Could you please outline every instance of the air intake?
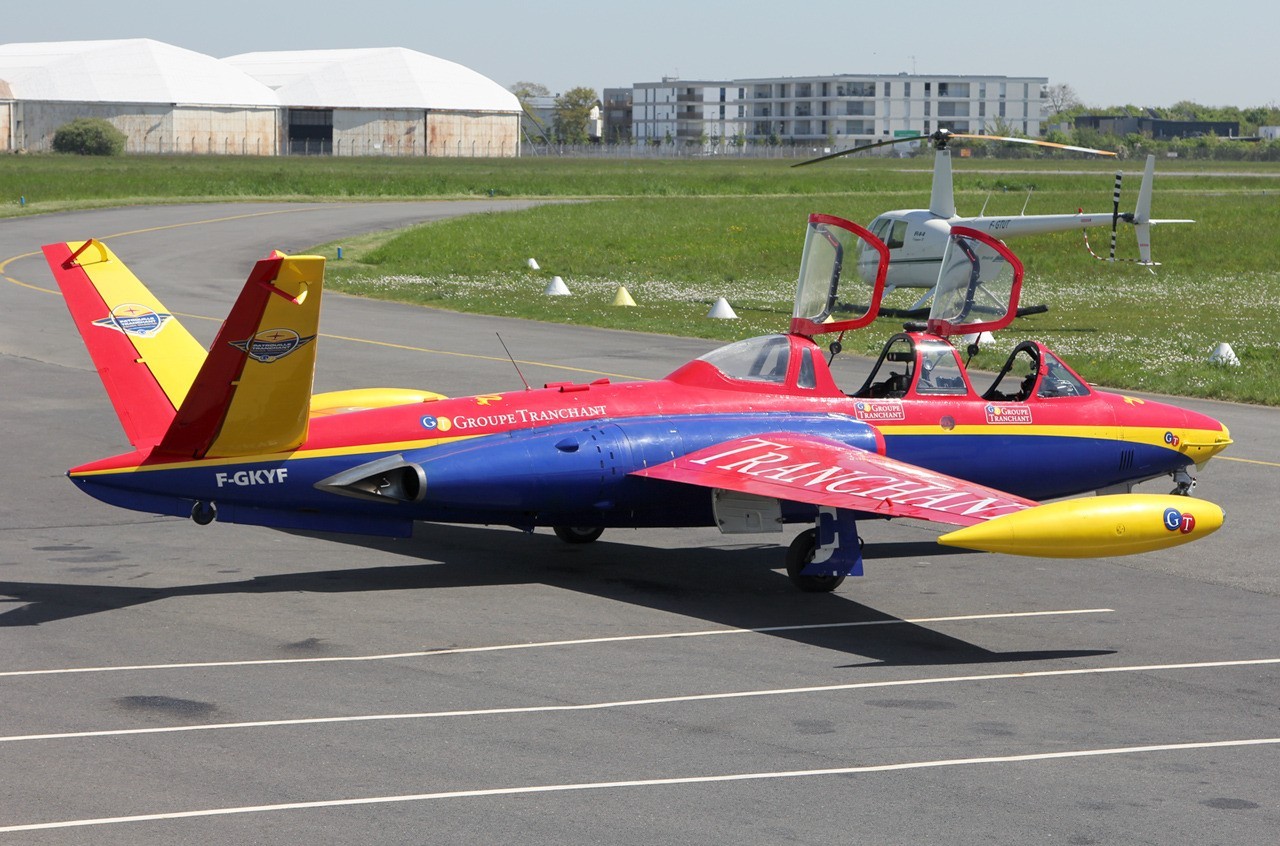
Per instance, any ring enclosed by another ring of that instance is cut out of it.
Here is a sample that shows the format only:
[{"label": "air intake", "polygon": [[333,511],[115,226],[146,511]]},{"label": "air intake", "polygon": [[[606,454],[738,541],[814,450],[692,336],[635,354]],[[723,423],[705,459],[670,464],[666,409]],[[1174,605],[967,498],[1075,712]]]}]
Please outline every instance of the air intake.
[{"label": "air intake", "polygon": [[426,491],[426,476],[421,466],[405,461],[402,455],[394,455],[363,464],[317,482],[315,487],[320,490],[361,499],[391,503],[418,502],[424,498]]}]

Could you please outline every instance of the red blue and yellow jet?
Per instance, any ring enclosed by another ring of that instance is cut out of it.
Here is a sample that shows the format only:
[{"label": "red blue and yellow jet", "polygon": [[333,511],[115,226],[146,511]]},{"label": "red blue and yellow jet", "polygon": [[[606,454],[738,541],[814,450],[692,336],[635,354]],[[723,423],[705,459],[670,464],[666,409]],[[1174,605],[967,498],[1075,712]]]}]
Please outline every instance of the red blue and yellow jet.
[{"label": "red blue and yellow jet", "polygon": [[[147,512],[272,527],[407,536],[415,521],[550,527],[566,542],[591,542],[607,527],[718,526],[723,532],[781,532],[786,523],[808,523],[787,554],[788,573],[802,590],[829,591],[862,568],[858,519],[907,517],[954,526],[939,542],[974,549],[1042,556],[1109,556],[1162,549],[1204,536],[1222,525],[1221,508],[1191,496],[1130,494],[1133,484],[1169,474],[1184,494],[1194,481],[1188,473],[1231,443],[1225,426],[1207,416],[1158,402],[1107,393],[1090,386],[1041,343],[1021,343],[991,386],[979,392],[950,338],[1006,326],[1016,307],[1022,267],[1004,245],[981,232],[956,227],[941,272],[930,322],[891,338],[865,385],[850,394],[837,385],[816,335],[857,329],[875,319],[890,252],[870,231],[837,217],[811,216],[790,332],[736,342],[688,363],[661,380],[639,383],[557,383],[515,392],[448,398],[428,391],[380,388],[312,394],[325,259],[276,253],[257,263],[208,353],[104,244],[95,240],[48,245],[43,249],[134,450],[69,470],[74,484],[106,503]],[[1094,491],[1100,495],[1039,504]]]}]

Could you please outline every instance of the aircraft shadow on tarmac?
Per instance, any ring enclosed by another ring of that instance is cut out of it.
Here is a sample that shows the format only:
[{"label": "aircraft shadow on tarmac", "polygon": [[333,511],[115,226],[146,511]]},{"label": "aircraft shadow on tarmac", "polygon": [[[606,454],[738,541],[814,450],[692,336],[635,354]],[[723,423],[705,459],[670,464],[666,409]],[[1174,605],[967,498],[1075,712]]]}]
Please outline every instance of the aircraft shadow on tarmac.
[{"label": "aircraft shadow on tarmac", "polygon": [[[239,580],[150,589],[131,586],[0,581],[0,594],[25,605],[0,613],[0,626],[33,626],[180,597],[305,592],[371,592],[539,583],[737,628],[784,628],[767,632],[772,636],[870,659],[850,666],[885,665],[951,665],[1041,661],[1113,654],[1114,650],[1051,650],[996,652],[890,615],[839,594],[805,594],[795,590],[780,567],[780,550],[775,544],[742,544],[729,548],[659,549],[605,538],[590,545],[567,545],[547,533],[533,535],[471,527],[432,524],[420,526],[412,539],[396,540],[350,535],[295,532],[300,537],[346,544],[358,551],[401,556],[424,563],[277,574]],[[876,559],[934,557],[948,553],[929,542],[867,544],[866,556],[871,567]],[[875,625],[788,629],[784,627],[856,622]]]}]

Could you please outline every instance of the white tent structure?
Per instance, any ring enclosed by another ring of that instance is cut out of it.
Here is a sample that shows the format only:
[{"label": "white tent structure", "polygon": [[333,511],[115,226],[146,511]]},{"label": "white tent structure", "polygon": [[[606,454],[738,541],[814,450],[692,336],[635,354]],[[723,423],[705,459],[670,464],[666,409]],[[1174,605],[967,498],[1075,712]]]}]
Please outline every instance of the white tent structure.
[{"label": "white tent structure", "polygon": [[142,39],[0,44],[0,150],[48,150],[56,129],[76,118],[93,117],[109,120],[128,137],[127,152],[271,155],[277,150],[279,101],[269,87],[215,58],[164,43]]},{"label": "white tent structure", "polygon": [[515,95],[479,73],[452,62],[402,47],[247,53],[226,58],[222,62],[272,88],[283,109],[284,134],[291,152],[328,152],[345,155],[518,156],[521,107]]}]

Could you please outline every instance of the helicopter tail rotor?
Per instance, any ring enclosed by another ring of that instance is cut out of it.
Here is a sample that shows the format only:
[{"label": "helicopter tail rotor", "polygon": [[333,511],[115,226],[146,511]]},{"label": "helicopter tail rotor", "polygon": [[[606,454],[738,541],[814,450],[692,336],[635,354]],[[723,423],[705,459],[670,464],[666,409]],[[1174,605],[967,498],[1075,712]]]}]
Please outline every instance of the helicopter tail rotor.
[{"label": "helicopter tail rotor", "polygon": [[[1115,182],[1110,249],[1107,257],[1097,255],[1089,245],[1088,232],[1084,232],[1085,248],[1098,260],[1135,263],[1152,269],[1161,263],[1152,260],[1151,243],[1151,226],[1160,223],[1195,223],[1189,219],[1151,219],[1155,159],[1154,155],[1148,155],[1134,213],[1123,213],[1119,212],[1122,173],[1117,171]],[[1120,221],[1133,224],[1139,252],[1138,259],[1121,259],[1116,257],[1117,228]]]},{"label": "helicopter tail rotor", "polygon": [[1117,233],[1118,222],[1120,217],[1120,199],[1123,176],[1123,171],[1116,171],[1115,178],[1113,196],[1113,209],[1110,244],[1109,260],[1114,262],[1116,255]]}]

